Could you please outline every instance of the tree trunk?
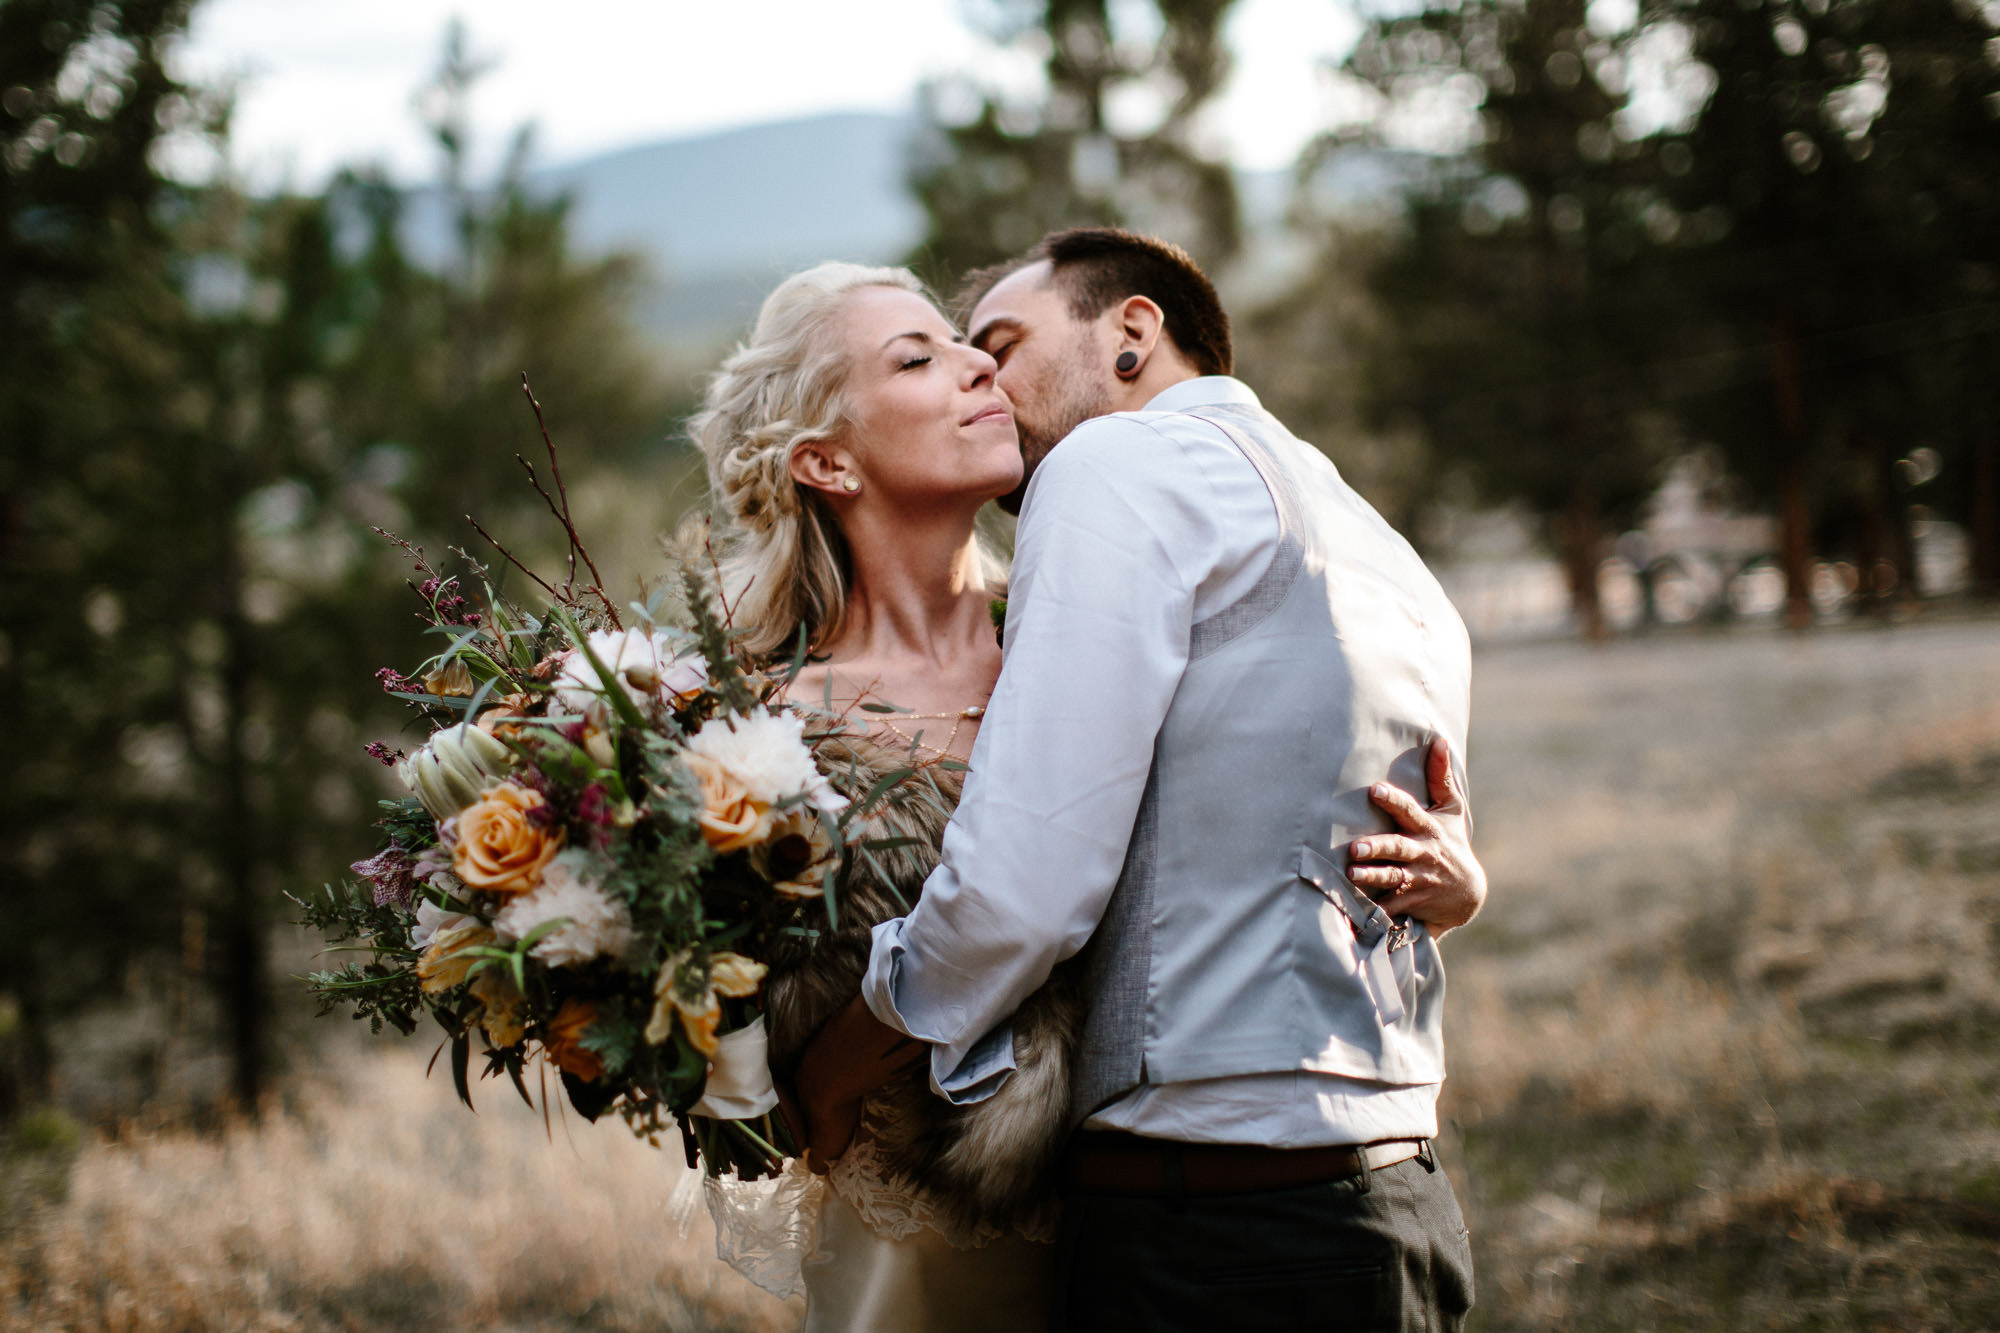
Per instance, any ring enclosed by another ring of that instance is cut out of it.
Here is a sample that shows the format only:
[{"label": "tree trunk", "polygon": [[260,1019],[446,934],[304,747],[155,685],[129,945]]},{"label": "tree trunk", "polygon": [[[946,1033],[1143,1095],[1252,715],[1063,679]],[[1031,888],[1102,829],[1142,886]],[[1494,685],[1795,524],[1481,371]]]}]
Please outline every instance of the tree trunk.
[{"label": "tree trunk", "polygon": [[1856,600],[1862,613],[1877,617],[1885,616],[1899,579],[1897,565],[1893,555],[1888,514],[1894,500],[1882,491],[1885,485],[1893,486],[1893,478],[1884,478],[1875,454],[1871,451],[1861,462],[1865,475],[1866,493],[1857,497],[1855,543],[1857,578]]},{"label": "tree trunk", "polygon": [[243,610],[246,557],[238,527],[233,521],[252,485],[221,409],[231,395],[218,394],[218,413],[211,437],[222,444],[214,476],[218,512],[228,517],[216,525],[213,610],[222,632],[223,652],[219,672],[224,705],[214,846],[219,852],[222,894],[206,935],[217,944],[216,993],[228,1031],[232,1099],[243,1114],[257,1115],[264,1087],[268,998],[265,993],[266,943],[258,871],[262,854],[261,829],[252,792],[252,760],[247,747],[257,665],[251,627]]},{"label": "tree trunk", "polygon": [[1557,518],[1552,525],[1564,566],[1571,597],[1573,617],[1581,635],[1593,643],[1608,637],[1599,595],[1598,570],[1603,556],[1604,532],[1601,516],[1588,496],[1580,493],[1572,502],[1567,512]]},{"label": "tree trunk", "polygon": [[38,981],[33,975],[19,978],[12,996],[17,1005],[12,1033],[0,1034],[0,1128],[29,1109],[48,1102],[53,1092],[53,1047],[48,1037],[46,1011],[40,1000]]},{"label": "tree trunk", "polygon": [[1972,501],[1970,515],[1970,554],[1972,585],[1975,595],[1987,598],[2000,598],[2000,419],[1989,416],[1972,424],[1969,445],[1972,469]]},{"label": "tree trunk", "polygon": [[1778,482],[1780,530],[1780,559],[1786,582],[1785,624],[1797,632],[1810,628],[1814,619],[1810,584],[1812,563],[1810,517],[1805,484],[1805,426],[1795,335],[1788,321],[1779,323],[1773,343],[1773,384],[1775,413],[1780,430],[1780,466]]}]

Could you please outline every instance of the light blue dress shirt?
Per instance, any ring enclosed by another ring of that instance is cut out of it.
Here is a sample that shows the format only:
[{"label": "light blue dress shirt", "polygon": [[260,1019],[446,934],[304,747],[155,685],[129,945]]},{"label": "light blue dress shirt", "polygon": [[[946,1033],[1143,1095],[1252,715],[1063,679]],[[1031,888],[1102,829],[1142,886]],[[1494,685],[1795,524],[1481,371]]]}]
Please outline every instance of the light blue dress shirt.
[{"label": "light blue dress shirt", "polygon": [[[1121,870],[1161,724],[1187,662],[1190,626],[1239,600],[1266,571],[1280,542],[1276,507],[1258,471],[1216,427],[1183,412],[1215,404],[1258,404],[1249,388],[1231,377],[1200,377],[1170,387],[1139,413],[1113,414],[1083,423],[1042,462],[1028,490],[1017,535],[999,680],[974,746],[962,801],[944,836],[941,861],[911,914],[876,926],[863,996],[880,1020],[931,1045],[931,1080],[942,1096],[965,1103],[989,1097],[1015,1067],[1007,1019],[1058,962],[1082,948],[1102,917]],[[1302,1146],[1433,1135],[1436,1085],[1386,1086],[1327,1074],[1287,1072],[1142,1087],[1094,1116],[1089,1123],[1164,1138]]]}]

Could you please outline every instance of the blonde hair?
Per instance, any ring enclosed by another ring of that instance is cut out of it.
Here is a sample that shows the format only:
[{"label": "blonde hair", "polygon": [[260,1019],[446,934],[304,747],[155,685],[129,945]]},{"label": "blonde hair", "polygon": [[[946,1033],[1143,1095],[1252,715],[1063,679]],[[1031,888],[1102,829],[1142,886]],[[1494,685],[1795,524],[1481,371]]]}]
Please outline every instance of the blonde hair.
[{"label": "blonde hair", "polygon": [[[838,439],[851,425],[843,396],[850,368],[845,344],[834,328],[847,295],[864,287],[895,287],[932,299],[921,281],[906,269],[828,262],[789,277],[765,299],[750,337],[725,360],[707,388],[702,409],[689,421],[689,435],[705,457],[713,502],[722,517],[724,591],[751,653],[768,654],[788,648],[803,626],[809,643],[819,646],[836,635],[843,623],[851,564],[845,538],[824,498],[793,480],[788,467],[794,448],[808,441]],[[981,576],[990,582],[996,564],[981,547]]]}]

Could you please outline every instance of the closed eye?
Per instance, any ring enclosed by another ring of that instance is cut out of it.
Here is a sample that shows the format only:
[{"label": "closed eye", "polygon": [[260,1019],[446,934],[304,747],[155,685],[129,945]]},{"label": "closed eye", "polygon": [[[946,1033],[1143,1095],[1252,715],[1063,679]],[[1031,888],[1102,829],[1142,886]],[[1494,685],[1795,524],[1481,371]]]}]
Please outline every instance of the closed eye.
[{"label": "closed eye", "polygon": [[904,361],[899,364],[899,370],[911,370],[927,364],[933,359],[929,356],[921,356]]}]

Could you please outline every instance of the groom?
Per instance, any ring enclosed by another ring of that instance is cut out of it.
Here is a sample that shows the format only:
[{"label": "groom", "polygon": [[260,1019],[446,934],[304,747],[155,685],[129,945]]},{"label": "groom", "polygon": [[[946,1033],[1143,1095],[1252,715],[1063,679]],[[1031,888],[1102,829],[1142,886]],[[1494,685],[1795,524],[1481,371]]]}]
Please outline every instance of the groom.
[{"label": "groom", "polygon": [[[1450,756],[1464,754],[1470,658],[1462,623],[1417,556],[1316,451],[1298,441],[1233,377],[1229,324],[1208,280],[1179,248],[1120,230],[1053,233],[1023,258],[973,276],[970,338],[998,362],[997,381],[1015,405],[1027,467],[1005,632],[1005,662],[937,868],[911,914],[877,927],[858,1024],[927,1042],[934,1087],[961,1103],[989,1097],[1014,1070],[1008,1017],[1059,961],[1087,947],[1086,1021],[1073,1094],[1056,1322],[1076,1330],[1265,1328],[1456,1329],[1471,1300],[1470,1253],[1458,1206],[1430,1148],[1442,1065],[1440,932],[1469,920],[1485,893],[1469,851]],[[1427,772],[1444,803],[1422,811]],[[822,1147],[823,1106],[807,1108]],[[1416,837],[1389,833],[1384,809]]]}]

